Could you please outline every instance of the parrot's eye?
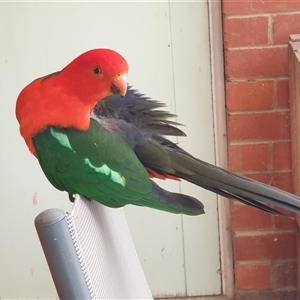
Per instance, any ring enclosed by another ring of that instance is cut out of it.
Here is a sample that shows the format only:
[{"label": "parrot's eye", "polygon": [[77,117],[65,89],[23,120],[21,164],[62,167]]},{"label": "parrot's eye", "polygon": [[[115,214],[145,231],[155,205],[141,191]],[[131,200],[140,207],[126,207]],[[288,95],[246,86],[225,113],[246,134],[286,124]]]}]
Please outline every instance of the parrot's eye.
[{"label": "parrot's eye", "polygon": [[102,74],[100,73],[102,73],[100,68],[97,66],[96,65],[93,69],[93,73],[97,76]]}]

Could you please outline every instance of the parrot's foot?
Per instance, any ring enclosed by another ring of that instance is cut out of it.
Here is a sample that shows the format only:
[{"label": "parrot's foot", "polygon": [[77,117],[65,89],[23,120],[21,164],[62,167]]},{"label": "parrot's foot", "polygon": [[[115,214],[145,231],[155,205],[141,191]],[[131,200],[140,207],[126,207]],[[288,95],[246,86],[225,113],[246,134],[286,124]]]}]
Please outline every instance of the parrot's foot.
[{"label": "parrot's foot", "polygon": [[74,203],[75,199],[75,195],[70,193],[68,193],[69,198],[70,202]]}]

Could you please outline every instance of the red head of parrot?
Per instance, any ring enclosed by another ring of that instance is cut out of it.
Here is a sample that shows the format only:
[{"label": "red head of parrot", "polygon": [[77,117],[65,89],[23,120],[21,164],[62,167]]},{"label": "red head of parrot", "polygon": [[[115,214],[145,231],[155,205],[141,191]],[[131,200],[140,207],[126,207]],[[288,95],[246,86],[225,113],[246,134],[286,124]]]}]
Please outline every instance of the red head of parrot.
[{"label": "red head of parrot", "polygon": [[20,125],[20,132],[24,139],[30,151],[36,156],[36,153],[32,138],[48,126],[71,127],[86,131],[90,124],[90,113],[98,102],[109,95],[117,93],[124,95],[127,90],[127,83],[126,76],[128,72],[128,65],[125,59],[115,51],[107,49],[93,49],[82,54],[60,71],[35,80],[24,88],[18,97],[16,107],[16,116]]}]

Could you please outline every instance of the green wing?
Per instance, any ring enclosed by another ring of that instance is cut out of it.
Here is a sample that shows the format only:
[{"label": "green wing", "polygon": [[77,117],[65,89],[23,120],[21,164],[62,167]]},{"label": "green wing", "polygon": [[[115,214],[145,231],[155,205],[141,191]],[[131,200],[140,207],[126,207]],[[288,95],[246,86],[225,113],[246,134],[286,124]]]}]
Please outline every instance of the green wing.
[{"label": "green wing", "polygon": [[143,198],[149,196],[152,190],[152,184],[144,167],[137,158],[127,142],[124,135],[119,132],[121,131],[106,129],[100,126],[95,120],[91,120],[90,128],[86,131],[80,131],[70,128],[66,129],[54,127],[50,127],[35,137],[34,142],[40,164],[49,181],[58,189],[67,191],[73,194],[80,194],[97,200],[110,207],[119,207],[129,203],[135,204]]}]

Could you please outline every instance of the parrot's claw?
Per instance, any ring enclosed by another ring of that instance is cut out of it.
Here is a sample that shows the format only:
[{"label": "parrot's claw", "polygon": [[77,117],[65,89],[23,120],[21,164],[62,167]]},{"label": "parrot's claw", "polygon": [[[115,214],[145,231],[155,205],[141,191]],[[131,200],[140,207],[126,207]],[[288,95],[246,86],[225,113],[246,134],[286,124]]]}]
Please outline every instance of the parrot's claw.
[{"label": "parrot's claw", "polygon": [[68,193],[69,198],[70,202],[74,203],[75,199],[75,195],[70,193]]}]

